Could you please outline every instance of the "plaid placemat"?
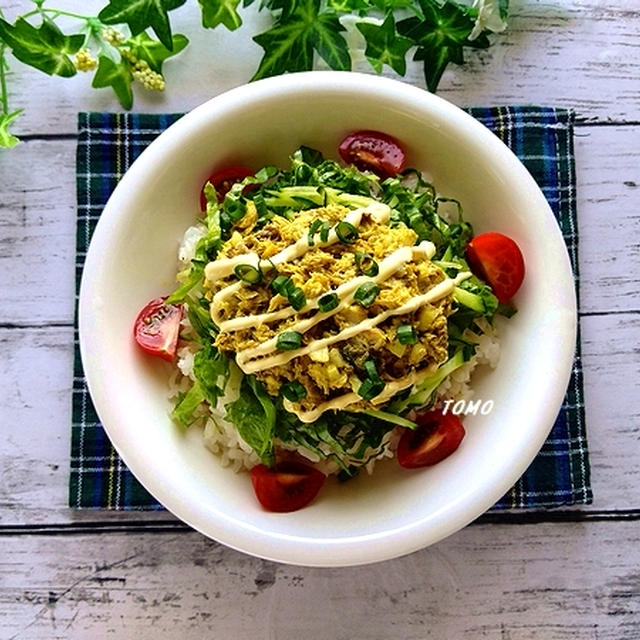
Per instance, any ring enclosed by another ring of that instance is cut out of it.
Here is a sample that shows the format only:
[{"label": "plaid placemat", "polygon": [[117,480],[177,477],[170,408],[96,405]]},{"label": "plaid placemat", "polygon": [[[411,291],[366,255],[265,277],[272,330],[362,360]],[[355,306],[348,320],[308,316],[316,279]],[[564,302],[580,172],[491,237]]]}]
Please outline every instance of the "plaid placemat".
[{"label": "plaid placemat", "polygon": [[[523,162],[541,188],[557,218],[566,243],[578,286],[578,246],[573,138],[573,111],[544,107],[510,107],[470,108],[469,112],[502,139]],[[77,224],[76,297],[86,253],[93,231],[105,204],[120,178],[143,149],[162,131],[179,118],[180,114],[144,114],[80,113],[77,153],[77,188],[78,210]],[[547,441],[529,468],[516,484],[492,509],[543,508],[592,503],[592,497],[584,415],[582,367],[579,343],[565,401]],[[76,320],[69,496],[69,505],[76,508],[139,509],[162,509],[161,505],[141,486],[116,453],[99,421],[88,392],[79,352]]]}]

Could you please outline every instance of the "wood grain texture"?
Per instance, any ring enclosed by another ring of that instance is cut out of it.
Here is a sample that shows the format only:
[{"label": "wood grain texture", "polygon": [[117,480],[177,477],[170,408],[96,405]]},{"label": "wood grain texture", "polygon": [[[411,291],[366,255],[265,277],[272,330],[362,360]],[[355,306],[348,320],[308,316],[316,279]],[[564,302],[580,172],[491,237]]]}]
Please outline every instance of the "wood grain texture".
[{"label": "wood grain texture", "polygon": [[72,323],[74,306],[76,197],[75,192],[75,140],[51,141],[27,141],[8,152],[0,153],[0,175],[2,179],[0,202],[0,271],[3,275],[0,294],[16,302],[4,308],[1,318],[2,323],[27,325]]},{"label": "wood grain texture", "polygon": [[[640,83],[640,71],[636,62],[640,54],[640,11],[634,0],[620,0],[614,4],[591,0],[564,0],[560,2],[544,2],[533,0],[512,0],[509,27],[506,32],[493,37],[495,45],[485,51],[466,51],[465,66],[450,65],[443,77],[437,93],[460,106],[529,103],[546,104],[576,108],[581,117],[603,121],[640,121],[640,102],[637,88]],[[200,27],[197,2],[191,1],[172,14],[174,30],[186,34],[191,40],[190,47],[165,65],[168,88],[164,95],[136,90],[135,110],[157,112],[190,109],[225,90],[249,81],[262,55],[262,49],[250,39],[269,25],[268,15],[257,13],[258,2],[242,12],[246,23],[235,33],[222,28],[206,31]],[[25,113],[16,123],[16,133],[31,135],[74,133],[77,110],[120,110],[119,106],[110,89],[92,90],[89,75],[79,74],[70,79],[48,78],[11,59],[12,76],[10,80],[12,106],[25,108]],[[33,7],[28,0],[6,0],[2,8],[9,19]],[[410,61],[404,81],[424,87],[421,63]],[[97,0],[87,0],[81,4],[83,13],[97,12],[105,3]],[[371,73],[372,69],[361,54],[355,56],[353,69]],[[53,5],[78,10],[78,3],[73,0],[59,0]],[[393,71],[385,70],[385,75],[397,77]],[[48,108],[54,96],[56,109]]]},{"label": "wood grain texture", "polygon": [[579,231],[580,311],[584,313],[596,313],[640,310],[638,294],[640,287],[640,248],[637,240],[640,234],[640,126],[618,126],[596,127],[577,127],[574,140],[576,160],[578,227]]},{"label": "wood grain texture", "polygon": [[0,615],[3,637],[15,640],[70,640],[97,637],[140,638],[205,638],[248,640],[296,640],[307,636],[316,640],[457,639],[524,640],[635,640],[640,634],[640,574],[637,567],[629,564],[623,551],[640,543],[640,530],[635,523],[595,523],[588,526],[549,524],[533,526],[474,525],[435,546],[403,558],[369,566],[327,570],[275,564],[232,551],[191,532],[172,534],[112,534],[108,536],[11,536],[2,538],[3,551],[10,553],[11,562],[0,567]]},{"label": "wood grain texture", "polygon": [[[12,524],[37,524],[61,522],[79,522],[105,518],[113,522],[132,518],[132,513],[75,512],[67,508],[69,469],[73,343],[73,328],[69,326],[0,329],[0,360],[3,364],[3,374],[0,380],[0,412],[3,437],[0,453],[0,527]],[[168,519],[167,513],[145,513],[145,520]]]}]

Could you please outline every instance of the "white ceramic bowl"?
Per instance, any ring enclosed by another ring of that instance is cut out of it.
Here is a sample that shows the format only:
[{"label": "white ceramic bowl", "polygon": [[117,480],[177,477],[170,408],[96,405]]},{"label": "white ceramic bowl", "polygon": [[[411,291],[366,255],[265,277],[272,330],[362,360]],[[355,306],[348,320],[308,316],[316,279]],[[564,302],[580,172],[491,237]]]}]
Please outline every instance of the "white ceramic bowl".
[{"label": "white ceramic bowl", "polygon": [[[86,260],[80,295],[80,345],[90,391],[103,425],[122,458],[144,486],[177,517],[209,537],[243,552],[284,563],[317,566],[343,566],[375,562],[406,554],[435,543],[473,521],[503,495],[526,469],[548,434],[566,391],[575,345],[576,305],[570,265],[559,229],[540,190],[515,156],[489,131],[457,107],[425,91],[394,80],[345,72],[311,72],[268,79],[234,89],[205,103],[180,119],[145,150],[116,188],[99,221]],[[499,367],[475,380],[476,398],[495,402],[491,414],[466,417],[467,436],[454,455],[432,468],[409,472],[393,464],[381,465],[372,477],[363,476],[340,486],[328,482],[313,505],[289,514],[267,513],[257,505],[248,476],[223,468],[204,446],[197,428],[185,434],[168,419],[166,368],[138,351],[130,335],[137,312],[150,299],[173,290],[177,244],[198,213],[199,189],[212,168],[233,164],[287,166],[289,155],[302,143],[336,158],[336,146],[345,134],[358,129],[379,129],[401,140],[407,153],[408,165],[427,171],[441,193],[459,198],[476,232],[495,229],[515,238],[524,253],[527,276],[515,300],[520,312],[503,326]]]}]

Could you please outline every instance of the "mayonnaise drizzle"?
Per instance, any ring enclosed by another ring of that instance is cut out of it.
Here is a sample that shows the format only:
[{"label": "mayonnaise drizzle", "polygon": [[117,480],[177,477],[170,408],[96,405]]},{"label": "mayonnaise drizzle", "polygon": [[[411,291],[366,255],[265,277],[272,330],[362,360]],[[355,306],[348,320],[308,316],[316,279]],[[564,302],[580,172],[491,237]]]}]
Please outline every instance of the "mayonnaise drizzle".
[{"label": "mayonnaise drizzle", "polygon": [[[303,332],[342,310],[353,301],[353,295],[358,287],[366,281],[382,282],[387,279],[405,263],[416,257],[422,256],[429,259],[435,254],[435,247],[432,243],[425,241],[416,246],[406,247],[401,247],[381,261],[378,274],[374,277],[358,276],[341,285],[334,290],[326,292],[314,299],[308,301],[304,308],[300,312],[306,312],[317,308],[319,299],[328,293],[336,293],[340,301],[337,307],[329,312],[319,313],[306,321],[300,321],[292,330]],[[290,306],[277,311],[234,318],[229,320],[222,320],[218,322],[219,331],[233,331],[285,319],[298,313]],[[263,353],[272,349],[264,349],[257,353]],[[269,341],[262,344],[270,344]]]},{"label": "mayonnaise drizzle", "polygon": [[[223,288],[213,296],[210,307],[212,318],[221,331],[230,331],[250,327],[265,321],[264,316],[261,320],[259,315],[252,315],[225,321],[220,315],[220,309],[223,301],[236,293],[243,286],[243,282],[236,282]],[[208,263],[205,268],[205,276],[207,280],[214,281],[231,275],[234,271],[235,267],[241,264],[248,264],[259,269],[261,262],[260,257],[254,251],[229,258],[222,258]],[[374,202],[364,207],[352,210],[345,215],[344,220],[356,227],[360,226],[363,216],[367,215],[377,222],[386,223],[389,219],[391,211],[387,204]],[[309,243],[309,227],[296,242],[286,247],[269,259],[268,264],[275,266],[297,259],[305,254],[311,247]],[[313,244],[317,247],[325,247],[340,241],[334,227],[330,230],[326,242],[317,241]],[[284,319],[297,312],[291,308],[286,308],[277,312],[275,316],[268,316],[269,321]],[[310,307],[307,305],[304,310]]]},{"label": "mayonnaise drizzle", "polygon": [[[204,274],[207,280],[214,281],[224,278],[232,274],[236,266],[240,264],[250,264],[258,269],[260,258],[254,251],[229,258],[222,258],[211,262],[206,265]],[[369,215],[375,222],[386,223],[390,218],[390,208],[384,203],[374,202],[364,207],[352,210],[345,215],[344,220],[357,227],[361,224],[363,215]],[[269,260],[274,266],[298,258],[308,251],[310,247],[308,239],[309,229],[307,228],[299,240],[280,251]],[[313,246],[322,247],[335,244],[339,240],[334,227],[330,231],[326,242],[315,242]],[[224,289],[216,295],[222,293]]]},{"label": "mayonnaise drizzle", "polygon": [[[363,400],[357,393],[351,392],[334,398],[319,405],[311,410],[302,410],[293,403],[288,400],[284,399],[283,405],[286,410],[295,414],[303,423],[311,423],[318,419],[325,411],[332,410],[342,410]],[[423,379],[432,374],[438,368],[435,364],[417,371],[413,371],[405,377],[386,383],[384,390],[377,396],[370,401],[377,405],[383,404],[392,398],[395,394],[416,384],[420,383]]]},{"label": "mayonnaise drizzle", "polygon": [[[287,363],[296,358],[346,340],[360,333],[374,328],[392,316],[409,314],[424,304],[438,300],[450,294],[457,285],[472,275],[468,272],[461,272],[454,278],[446,278],[422,294],[414,296],[397,308],[391,309],[346,328],[334,335],[312,341],[298,349],[287,351],[279,351],[276,346],[277,336],[254,347],[237,352],[236,361],[241,370],[247,375]],[[397,249],[379,263],[379,271],[375,277],[358,276],[342,284],[330,293],[337,293],[339,300],[338,306],[330,311],[317,313],[288,326],[287,330],[303,333],[352,304],[355,291],[366,281],[384,282],[407,263],[417,259],[431,259],[435,252],[435,246],[431,242],[425,241],[415,246],[407,246]],[[211,315],[221,332],[231,332],[287,319],[296,314],[316,309],[321,296],[308,301],[303,309],[296,311],[290,306],[271,312],[243,316],[225,320],[219,315],[223,302],[235,294],[245,285],[240,281],[225,286],[214,295],[211,304]],[[216,281],[232,274],[237,265],[246,264],[259,268],[262,260],[256,252],[249,252],[244,254],[211,262],[205,267],[205,277],[210,281]],[[285,408],[294,413],[304,422],[313,422],[324,412],[331,409],[343,409],[362,400],[358,393],[352,392],[331,399],[308,411],[303,411],[287,400],[283,401]],[[400,391],[415,384],[434,371],[435,365],[411,373],[404,377],[387,383],[384,389],[372,402],[376,404],[384,403]],[[364,215],[369,215],[375,222],[386,223],[390,216],[390,208],[382,203],[372,203],[364,207],[349,211],[343,219],[358,228]],[[311,248],[308,227],[296,242],[286,247],[270,258],[268,262],[275,266],[300,258]],[[325,247],[340,241],[333,226],[325,242],[314,241],[314,247]]]},{"label": "mayonnaise drizzle", "polygon": [[[448,278],[440,282],[423,294],[415,296],[399,307],[391,309],[346,328],[334,335],[313,341],[301,348],[284,352],[279,352],[272,356],[256,357],[276,350],[277,337],[269,340],[254,348],[244,350],[237,353],[236,360],[239,367],[247,374],[260,371],[287,363],[293,359],[345,340],[377,326],[393,315],[402,315],[410,313],[425,304],[439,299],[451,293],[454,287],[465,279],[472,275],[468,272],[461,272],[454,279]],[[292,331],[299,331],[302,322],[287,328]]]}]

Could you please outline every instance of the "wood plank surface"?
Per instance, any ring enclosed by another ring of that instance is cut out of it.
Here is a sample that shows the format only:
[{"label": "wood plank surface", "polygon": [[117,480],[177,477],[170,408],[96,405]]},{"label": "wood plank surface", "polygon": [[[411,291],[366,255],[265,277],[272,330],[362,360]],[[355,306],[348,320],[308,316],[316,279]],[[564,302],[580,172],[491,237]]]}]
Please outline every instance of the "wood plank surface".
[{"label": "wood plank surface", "polygon": [[585,525],[548,524],[530,525],[474,525],[432,547],[403,558],[368,566],[327,570],[274,564],[222,547],[193,532],[101,535],[4,536],[1,544],[12,560],[0,567],[0,619],[4,622],[0,637],[15,640],[67,640],[114,637],[148,639],[165,638],[237,640],[298,640],[306,636],[318,640],[445,640],[636,640],[640,635],[640,574],[637,566],[629,564],[624,551],[640,544],[639,522],[602,522]]},{"label": "wood plank surface", "polygon": [[[508,31],[493,37],[495,44],[487,50],[466,52],[467,63],[461,67],[452,65],[446,70],[438,91],[439,95],[459,105],[519,104],[523,101],[576,108],[581,117],[606,121],[640,122],[640,102],[638,98],[640,71],[636,61],[640,55],[640,8],[635,0],[620,0],[613,5],[596,0],[564,0],[560,2],[543,2],[531,0],[512,0]],[[156,112],[190,109],[223,91],[250,80],[257,67],[263,50],[250,39],[270,24],[267,15],[257,13],[258,2],[242,12],[246,23],[235,33],[222,28],[207,32],[199,27],[198,4],[190,1],[172,14],[175,31],[185,33],[191,40],[190,47],[166,64],[167,89],[164,95],[142,91],[136,93],[135,110]],[[15,73],[10,79],[13,106],[25,108],[25,114],[17,121],[16,132],[30,135],[74,133],[78,108],[89,110],[120,110],[110,89],[92,90],[89,76],[79,74],[71,79],[47,78],[11,59],[11,67]],[[33,6],[28,0],[4,0],[3,10],[9,19]],[[421,64],[411,61],[404,81],[424,87]],[[101,8],[105,2],[86,0],[81,9],[88,14]],[[362,55],[356,55],[354,70],[373,72]],[[78,3],[73,0],[58,0],[54,6],[79,10]],[[56,109],[48,109],[50,97],[55,96]],[[396,77],[393,71],[385,70],[385,75]]]},{"label": "wood plank surface", "polygon": [[2,197],[0,201],[0,271],[3,275],[0,287],[0,295],[16,302],[4,307],[1,323],[31,326],[46,324],[72,324],[74,308],[76,198],[75,193],[75,140],[33,140],[21,144],[8,152],[0,153],[0,175],[2,179]]}]

